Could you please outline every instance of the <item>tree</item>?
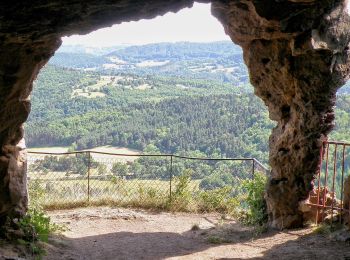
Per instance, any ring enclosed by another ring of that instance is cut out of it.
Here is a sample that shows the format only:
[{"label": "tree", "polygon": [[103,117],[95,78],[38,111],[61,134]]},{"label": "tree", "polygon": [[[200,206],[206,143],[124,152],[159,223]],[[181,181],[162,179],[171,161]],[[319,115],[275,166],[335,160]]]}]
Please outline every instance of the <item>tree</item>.
[{"label": "tree", "polygon": [[118,162],[116,163],[114,163],[112,167],[111,171],[114,175],[121,176],[125,176],[128,172],[128,165],[124,163]]}]

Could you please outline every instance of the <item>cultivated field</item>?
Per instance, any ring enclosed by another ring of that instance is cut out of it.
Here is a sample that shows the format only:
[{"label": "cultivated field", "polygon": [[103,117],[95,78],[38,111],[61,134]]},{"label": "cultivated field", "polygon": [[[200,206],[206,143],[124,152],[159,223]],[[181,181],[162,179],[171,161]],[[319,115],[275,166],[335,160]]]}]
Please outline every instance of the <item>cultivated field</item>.
[{"label": "cultivated field", "polygon": [[[137,155],[141,153],[141,151],[127,148],[123,147],[103,146],[99,146],[101,147],[96,147],[88,150],[97,152],[110,153],[122,154],[131,155]],[[63,153],[68,152],[69,147],[42,147],[38,148],[28,148],[27,150],[30,152],[55,153]],[[116,156],[103,154],[91,153],[92,158],[98,160],[98,161],[102,159],[116,158]],[[131,162],[137,159],[139,157],[135,156],[118,156],[118,160],[126,162],[130,161]],[[34,157],[38,156],[40,155],[34,155],[36,156]]]}]

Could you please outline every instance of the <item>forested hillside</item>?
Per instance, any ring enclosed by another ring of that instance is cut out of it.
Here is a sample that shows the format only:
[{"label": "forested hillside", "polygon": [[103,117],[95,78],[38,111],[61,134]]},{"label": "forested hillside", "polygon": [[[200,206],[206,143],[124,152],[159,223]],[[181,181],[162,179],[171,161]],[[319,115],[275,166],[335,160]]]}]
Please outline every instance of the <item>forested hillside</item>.
[{"label": "forested hillside", "polygon": [[[68,146],[72,149],[84,149],[104,145],[120,146],[142,150],[152,148],[164,153],[189,153],[197,150],[208,156],[245,157],[255,157],[267,163],[268,137],[274,123],[268,119],[268,113],[261,100],[254,96],[251,85],[247,84],[248,77],[240,49],[229,42],[201,43],[152,44],[143,46],[121,47],[93,50],[87,50],[80,47],[66,47],[59,51],[38,76],[32,96],[32,111],[25,127],[28,147],[51,146]],[[343,87],[337,103],[336,130],[331,137],[338,140],[350,140],[348,130],[350,126],[350,98],[347,94],[347,87]]]},{"label": "forested hillside", "polygon": [[225,156],[252,156],[266,158],[267,144],[267,137],[272,124],[269,120],[263,105],[253,94],[228,84],[219,84],[215,82],[199,80],[185,80],[173,78],[145,78],[132,75],[102,76],[97,73],[90,73],[48,65],[38,79],[32,99],[33,109],[28,123],[26,127],[26,133],[28,146],[71,146],[75,149],[83,149],[108,144],[116,146],[122,146],[142,150],[149,144],[155,145],[160,151],[173,153],[177,152],[198,150],[208,155],[217,154]]}]

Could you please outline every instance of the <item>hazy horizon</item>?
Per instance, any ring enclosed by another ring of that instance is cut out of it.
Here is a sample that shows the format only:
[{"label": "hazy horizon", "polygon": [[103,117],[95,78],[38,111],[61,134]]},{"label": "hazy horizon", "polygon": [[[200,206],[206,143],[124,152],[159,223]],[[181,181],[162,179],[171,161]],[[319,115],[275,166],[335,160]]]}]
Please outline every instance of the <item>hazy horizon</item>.
[{"label": "hazy horizon", "polygon": [[104,48],[117,47],[132,46],[156,44],[166,44],[171,43],[169,44],[188,43],[210,43],[227,42],[231,42],[231,43],[236,45],[235,43],[230,40],[215,40],[211,41],[176,41],[172,42],[164,41],[148,43],[132,44],[134,43],[124,43],[106,46],[94,46],[78,43],[62,43],[62,46],[69,47],[69,46],[73,46],[97,48]]}]

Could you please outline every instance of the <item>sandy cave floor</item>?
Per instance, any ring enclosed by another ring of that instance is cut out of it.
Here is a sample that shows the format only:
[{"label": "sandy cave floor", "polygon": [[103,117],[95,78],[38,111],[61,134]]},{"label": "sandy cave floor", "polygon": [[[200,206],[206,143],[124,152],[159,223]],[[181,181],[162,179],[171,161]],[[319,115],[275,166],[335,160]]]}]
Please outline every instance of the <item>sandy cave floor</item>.
[{"label": "sandy cave floor", "polygon": [[[47,255],[43,258],[49,260],[68,259],[72,260],[79,259],[95,260],[122,259],[262,259],[337,259],[350,260],[350,243],[332,241],[324,236],[313,234],[312,228],[279,232],[273,230],[255,237],[253,229],[244,227],[232,220],[224,219],[217,214],[154,213],[142,210],[101,207],[96,208],[84,208],[68,210],[51,211],[49,214],[54,222],[66,225],[69,230],[62,235],[50,238],[50,242],[46,247]],[[199,227],[199,229],[193,229],[193,225]]]}]

